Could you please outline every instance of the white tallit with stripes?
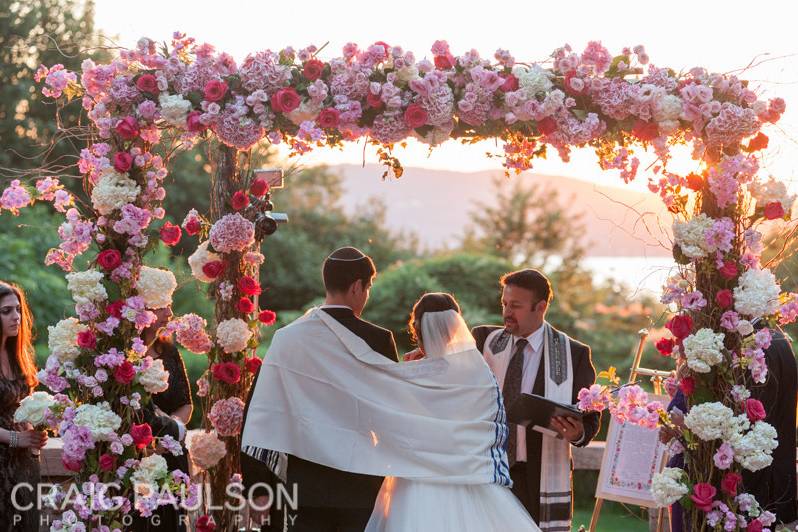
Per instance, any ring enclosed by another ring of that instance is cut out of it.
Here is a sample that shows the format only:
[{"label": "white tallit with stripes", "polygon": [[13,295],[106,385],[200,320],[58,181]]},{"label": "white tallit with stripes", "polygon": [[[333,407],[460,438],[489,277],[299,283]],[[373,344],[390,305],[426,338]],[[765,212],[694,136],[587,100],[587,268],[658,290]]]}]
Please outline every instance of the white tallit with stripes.
[{"label": "white tallit with stripes", "polygon": [[[542,437],[540,491],[540,520],[538,525],[543,532],[562,532],[571,530],[571,444],[564,440],[544,433]],[[563,333],[554,329],[550,324],[544,322],[543,365],[545,385],[545,397],[554,401],[571,405],[573,394],[573,371],[569,337]],[[485,358],[497,379],[502,387],[513,352],[514,343],[504,329],[497,329],[487,336],[483,350]]]},{"label": "white tallit with stripes", "polygon": [[448,356],[398,364],[373,351],[364,341],[323,311],[315,309],[277,332],[264,359],[253,394],[242,436],[242,451],[267,463],[284,479],[286,462],[279,457],[285,453],[344,471],[381,476],[392,476],[454,484],[511,484],[504,446],[507,434],[502,398],[495,378],[476,347]]}]

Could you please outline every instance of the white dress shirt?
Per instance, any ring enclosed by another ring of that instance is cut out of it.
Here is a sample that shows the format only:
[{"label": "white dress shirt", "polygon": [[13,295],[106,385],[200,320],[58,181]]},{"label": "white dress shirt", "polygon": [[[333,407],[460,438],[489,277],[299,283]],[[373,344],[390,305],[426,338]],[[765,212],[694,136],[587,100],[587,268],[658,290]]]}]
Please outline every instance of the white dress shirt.
[{"label": "white dress shirt", "polygon": [[[521,393],[531,394],[541,362],[544,337],[544,326],[540,327],[524,339],[528,342],[524,350],[524,357],[521,387]],[[517,447],[516,462],[527,462],[526,433],[526,427],[518,425],[517,428]],[[514,338],[514,344],[518,341]]]}]

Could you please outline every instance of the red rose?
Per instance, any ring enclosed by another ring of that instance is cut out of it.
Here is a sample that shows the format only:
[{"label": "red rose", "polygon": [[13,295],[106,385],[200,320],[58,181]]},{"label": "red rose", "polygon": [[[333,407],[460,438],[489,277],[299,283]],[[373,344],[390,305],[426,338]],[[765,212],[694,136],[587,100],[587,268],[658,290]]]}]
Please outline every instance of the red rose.
[{"label": "red rose", "polygon": [[130,116],[127,116],[118,122],[114,128],[116,133],[124,140],[131,140],[135,138],[139,135],[140,131],[138,123],[134,117]]},{"label": "red rose", "polygon": [[755,519],[748,524],[746,528],[746,532],[762,532],[763,528],[762,522],[757,519]]},{"label": "red rose", "polygon": [[303,70],[303,76],[309,81],[314,81],[320,78],[322,75],[324,67],[324,63],[316,58],[313,58],[305,62]]},{"label": "red rose", "polygon": [[662,356],[667,356],[671,355],[675,344],[674,340],[669,338],[662,338],[656,342],[655,346]]},{"label": "red rose", "polygon": [[261,287],[259,283],[253,277],[249,276],[245,276],[240,278],[238,282],[238,287],[241,293],[248,296],[253,296],[261,294]]},{"label": "red rose", "polygon": [[128,171],[132,167],[133,161],[133,156],[127,152],[117,152],[114,156],[113,167],[119,172],[123,173]]},{"label": "red rose", "polygon": [[259,177],[254,180],[251,184],[249,190],[251,194],[257,197],[262,197],[270,191],[270,186],[267,180],[263,177]]},{"label": "red rose", "polygon": [[120,365],[115,368],[114,373],[114,380],[120,384],[126,385],[130,384],[133,380],[135,376],[135,369],[132,363],[125,359]]},{"label": "red rose", "polygon": [[204,99],[210,102],[217,102],[223,99],[227,91],[228,87],[227,83],[220,80],[214,79],[207,82],[204,87]]},{"label": "red rose", "polygon": [[238,211],[248,206],[250,201],[248,195],[244,191],[240,190],[234,193],[231,199],[231,205],[234,210]]},{"label": "red rose", "polygon": [[784,209],[781,203],[777,201],[766,204],[764,211],[765,219],[772,220],[778,219],[784,217],[785,213]]},{"label": "red rose", "polygon": [[758,399],[748,398],[745,403],[745,408],[746,414],[749,420],[753,423],[762,420],[766,419],[766,412],[762,403]]},{"label": "red rose", "polygon": [[271,106],[273,111],[277,112],[288,113],[299,107],[301,100],[295,89],[288,87],[286,88],[282,88],[272,95],[271,100]]},{"label": "red rose", "polygon": [[220,260],[213,260],[215,261],[210,261],[202,266],[202,270],[205,275],[212,279],[218,278],[217,277],[222,274],[225,268],[225,263]]},{"label": "red rose", "polygon": [[82,462],[72,462],[63,456],[62,457],[62,464],[67,471],[78,472],[82,469]]},{"label": "red rose", "polygon": [[142,449],[150,445],[153,440],[152,430],[148,423],[144,423],[140,424],[132,424],[130,431],[130,436],[132,437],[135,444],[138,449]]},{"label": "red rose", "polygon": [[737,494],[737,488],[738,484],[743,480],[740,474],[736,472],[727,472],[721,481],[721,491],[727,495],[734,498]]},{"label": "red rose", "polygon": [[704,186],[704,182],[702,176],[694,173],[690,173],[686,178],[688,188],[694,191],[698,191],[702,190]]},{"label": "red rose", "polygon": [[216,528],[216,525],[212,517],[208,515],[203,515],[198,518],[195,524],[195,528],[196,532],[214,532]]},{"label": "red rose", "polygon": [[650,141],[656,138],[659,135],[657,123],[653,122],[648,122],[640,120],[637,120],[633,126],[632,131],[632,135],[643,141]]},{"label": "red rose", "polygon": [[708,483],[696,483],[693,487],[693,493],[690,498],[698,508],[706,512],[711,511],[713,502],[717,492],[715,487]]},{"label": "red rose", "polygon": [[100,267],[107,271],[113,270],[122,264],[122,260],[120,251],[113,249],[108,249],[101,252],[97,256],[97,262]]},{"label": "red rose", "polygon": [[737,265],[734,261],[730,260],[725,260],[723,266],[719,270],[721,276],[728,280],[734,279],[738,274],[738,270]]},{"label": "red rose", "polygon": [[333,108],[324,108],[319,114],[316,120],[317,124],[322,128],[328,129],[337,127],[339,123],[339,111]]},{"label": "red rose", "polygon": [[221,363],[216,363],[211,366],[213,378],[231,385],[238,383],[240,380],[240,368],[236,363],[230,362],[225,362]]},{"label": "red rose", "polygon": [[695,380],[692,376],[687,376],[682,378],[679,382],[679,387],[686,396],[691,396],[695,389]]},{"label": "red rose", "polygon": [[96,346],[96,337],[94,333],[90,330],[85,330],[77,333],[77,342],[78,346],[84,349],[94,349]]},{"label": "red rose", "polygon": [[769,142],[769,138],[765,134],[760,132],[757,136],[750,140],[748,145],[745,151],[752,152],[759,151],[768,147]]},{"label": "red rose", "polygon": [[543,135],[548,135],[558,130],[557,122],[551,117],[545,117],[537,122],[537,127],[539,132]]},{"label": "red rose", "polygon": [[678,340],[682,340],[691,334],[693,327],[693,320],[689,315],[685,314],[686,315],[675,315],[667,322],[665,326]]},{"label": "red rose", "polygon": [[201,224],[198,218],[192,218],[185,224],[184,228],[189,236],[193,236],[199,233],[201,229]]},{"label": "red rose", "polygon": [[105,453],[99,457],[99,466],[102,471],[110,471],[114,469],[116,463],[116,459],[112,454]]},{"label": "red rose", "polygon": [[257,373],[262,364],[262,360],[256,356],[255,357],[245,358],[245,366],[248,371],[253,374]]},{"label": "red rose", "polygon": [[519,86],[519,82],[517,77],[510,73],[505,76],[503,76],[505,81],[504,82],[500,89],[503,92],[509,92],[516,91]]},{"label": "red rose", "polygon": [[252,313],[255,309],[254,302],[250,298],[246,297],[241,297],[238,302],[236,306],[238,311],[243,314],[247,314]]},{"label": "red rose", "polygon": [[262,310],[258,316],[258,320],[263,324],[267,326],[273,325],[276,320],[276,315],[273,311],[269,310]]},{"label": "red rose", "polygon": [[121,311],[124,304],[124,300],[118,300],[105,306],[106,307],[106,311],[109,316],[112,316],[118,319],[121,319]]},{"label": "red rose", "polygon": [[180,227],[171,223],[167,221],[160,229],[160,239],[168,246],[172,246],[177,244],[180,240],[182,235],[182,231]]},{"label": "red rose", "polygon": [[152,74],[142,74],[136,81],[136,85],[138,89],[142,92],[153,94],[157,94],[159,91],[157,84],[157,78]]},{"label": "red rose", "polygon": [[728,289],[724,289],[717,292],[715,296],[715,302],[723,309],[730,308],[733,302],[733,298],[732,291]]},{"label": "red rose", "polygon": [[408,106],[404,114],[404,119],[408,127],[414,129],[425,125],[428,119],[428,115],[425,109],[419,103],[413,103]]},{"label": "red rose", "polygon": [[188,131],[196,133],[204,131],[208,127],[202,123],[200,119],[202,112],[200,111],[192,111],[187,115],[186,122]]},{"label": "red rose", "polygon": [[379,94],[374,94],[369,91],[366,98],[367,105],[371,108],[378,110],[382,108],[384,104]]},{"label": "red rose", "polygon": [[434,61],[436,68],[442,70],[446,70],[450,69],[454,67],[455,63],[454,57],[450,53],[445,55],[438,55],[434,57]]}]

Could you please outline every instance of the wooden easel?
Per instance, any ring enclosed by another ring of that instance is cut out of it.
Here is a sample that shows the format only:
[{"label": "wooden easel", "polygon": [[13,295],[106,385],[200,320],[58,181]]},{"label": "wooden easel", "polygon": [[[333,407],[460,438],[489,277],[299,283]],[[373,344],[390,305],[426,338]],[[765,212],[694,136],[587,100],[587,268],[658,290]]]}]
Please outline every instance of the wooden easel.
[{"label": "wooden easel", "polygon": [[[640,376],[649,376],[652,383],[655,395],[661,395],[662,391],[662,381],[673,373],[666,371],[640,367],[642,355],[649,332],[647,329],[642,329],[638,332],[639,342],[635,352],[632,366],[630,372],[628,383],[635,383]],[[604,500],[603,498],[596,498],[593,512],[591,518],[589,529],[590,532],[595,532],[599,516]],[[658,508],[656,532],[663,532],[663,522],[664,508]]]}]

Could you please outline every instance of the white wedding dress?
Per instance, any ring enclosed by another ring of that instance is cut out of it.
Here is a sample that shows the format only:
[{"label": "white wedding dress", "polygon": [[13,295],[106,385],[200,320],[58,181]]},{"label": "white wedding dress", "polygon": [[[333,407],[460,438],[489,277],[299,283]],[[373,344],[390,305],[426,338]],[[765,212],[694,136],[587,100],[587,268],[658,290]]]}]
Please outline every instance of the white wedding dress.
[{"label": "white wedding dress", "polygon": [[[508,487],[497,484],[458,484],[417,480],[387,476],[382,485],[365,532],[520,532],[540,530],[526,510]],[[468,327],[455,310],[441,312],[430,312],[423,315],[421,327],[424,350],[428,357],[443,356],[475,347]]]}]

